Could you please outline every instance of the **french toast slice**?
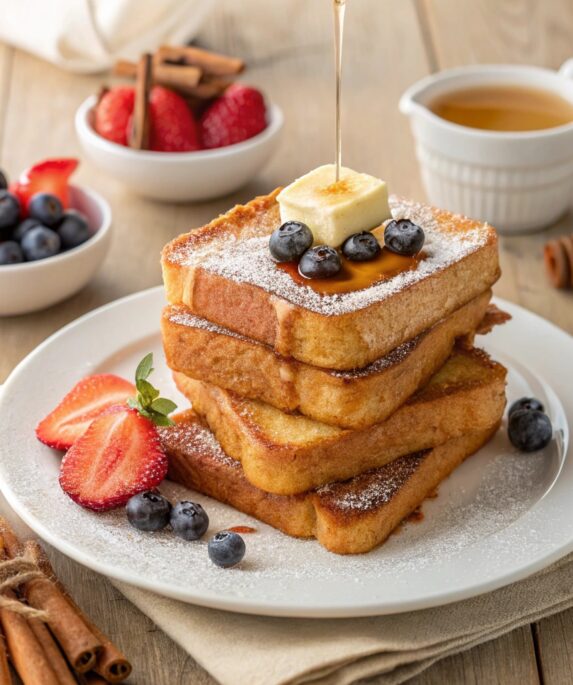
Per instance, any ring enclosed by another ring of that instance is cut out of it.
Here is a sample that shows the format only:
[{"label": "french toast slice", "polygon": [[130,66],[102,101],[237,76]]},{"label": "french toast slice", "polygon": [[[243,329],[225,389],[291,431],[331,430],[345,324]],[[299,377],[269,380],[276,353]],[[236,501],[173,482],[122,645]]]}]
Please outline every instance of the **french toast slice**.
[{"label": "french toast slice", "polygon": [[181,306],[169,306],[164,309],[161,325],[165,357],[170,368],[187,376],[222,387],[244,397],[260,400],[287,412],[297,411],[318,421],[346,428],[361,429],[384,420],[431,377],[444,363],[452,351],[456,338],[473,333],[485,316],[492,291],[486,291],[430,328],[365,368],[346,372],[323,369],[280,356],[269,346],[235,333],[197,317]]},{"label": "french toast slice", "polygon": [[364,367],[427,329],[491,287],[499,276],[497,236],[493,228],[468,218],[393,197],[390,204],[394,218],[410,218],[425,230],[424,258],[415,267],[379,281],[367,288],[333,295],[319,294],[307,285],[300,285],[274,262],[268,249],[269,234],[280,225],[277,191],[235,208],[204,227],[178,237],[164,247],[162,258],[163,275],[168,303],[187,306],[193,314],[273,347],[277,353],[318,367],[346,370]]},{"label": "french toast slice", "polygon": [[288,496],[267,493],[254,486],[246,478],[240,463],[227,456],[212,433],[200,423],[191,410],[176,416],[176,426],[159,429],[162,442],[168,456],[170,479],[229,505],[294,537],[316,537],[325,548],[339,554],[365,553],[384,542],[401,521],[416,509],[463,460],[481,448],[496,431],[498,423],[478,431],[468,433],[434,448],[404,456],[380,468],[369,471],[344,482],[330,484],[311,492]]},{"label": "french toast slice", "polygon": [[266,403],[241,397],[227,390],[175,373],[174,378],[179,389],[191,402],[196,413],[206,422],[229,457],[241,462],[247,479],[261,490],[282,495],[297,494],[333,481],[344,480],[369,469],[380,467],[403,455],[439,445],[469,432],[485,429],[498,421],[504,409],[506,368],[492,360],[481,349],[456,349],[446,363],[430,380],[428,384],[411,398],[385,421],[362,430],[343,429],[315,421],[299,414],[288,414]]}]

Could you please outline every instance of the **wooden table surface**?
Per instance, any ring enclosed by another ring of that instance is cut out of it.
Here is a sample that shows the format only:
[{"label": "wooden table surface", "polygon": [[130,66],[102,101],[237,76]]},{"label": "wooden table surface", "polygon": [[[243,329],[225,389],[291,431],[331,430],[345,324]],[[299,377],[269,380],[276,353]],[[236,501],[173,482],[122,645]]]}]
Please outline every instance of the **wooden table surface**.
[{"label": "wooden table surface", "polygon": [[[231,197],[193,206],[156,204],[133,195],[85,161],[76,179],[106,195],[113,209],[114,238],[111,251],[99,275],[77,296],[44,312],[0,320],[0,382],[4,380],[16,363],[50,334],[82,314],[113,299],[160,283],[159,252],[164,243],[182,231],[198,226],[229,207],[286,182],[313,167],[333,160],[333,54],[330,0],[241,0],[220,0],[199,37],[203,45],[245,58],[250,68],[245,78],[263,89],[286,113],[284,140],[277,155],[254,182]],[[348,0],[343,113],[344,131],[343,163],[388,180],[391,190],[416,198],[424,197],[407,122],[396,110],[400,93],[415,80],[442,68],[477,62],[529,63],[556,68],[573,53],[573,2],[564,0]],[[0,45],[0,166],[12,175],[42,157],[80,155],[73,128],[74,111],[82,100],[99,89],[104,77],[67,74],[25,53]],[[446,683],[556,684],[573,682],[573,609],[438,663],[413,681],[416,685]],[[123,647],[136,665],[130,682],[148,685],[213,684],[214,680],[113,589],[108,581],[53,552],[58,570],[81,604]],[[573,231],[570,217],[548,231],[532,237],[503,238],[501,244],[503,274],[495,293],[521,304],[573,333],[573,295],[550,289],[542,269],[541,248],[548,236]]]}]

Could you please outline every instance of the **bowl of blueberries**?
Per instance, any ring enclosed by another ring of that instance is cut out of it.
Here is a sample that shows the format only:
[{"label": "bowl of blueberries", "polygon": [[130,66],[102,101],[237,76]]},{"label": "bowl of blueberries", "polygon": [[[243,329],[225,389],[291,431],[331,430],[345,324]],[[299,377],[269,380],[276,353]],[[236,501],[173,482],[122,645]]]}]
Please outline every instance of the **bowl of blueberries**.
[{"label": "bowl of blueberries", "polygon": [[9,183],[4,173],[0,171],[0,316],[23,314],[46,308],[71,296],[85,286],[101,265],[109,248],[111,236],[111,211],[107,202],[94,191],[69,184],[69,178],[77,166],[77,159],[50,159],[39,163],[23,172],[17,180]]}]

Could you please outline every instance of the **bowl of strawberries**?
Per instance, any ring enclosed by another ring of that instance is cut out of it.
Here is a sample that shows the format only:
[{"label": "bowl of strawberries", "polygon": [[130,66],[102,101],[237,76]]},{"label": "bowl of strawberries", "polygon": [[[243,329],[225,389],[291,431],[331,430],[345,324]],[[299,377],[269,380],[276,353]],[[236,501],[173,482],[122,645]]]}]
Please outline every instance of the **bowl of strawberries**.
[{"label": "bowl of strawberries", "polygon": [[78,109],[75,121],[77,134],[84,151],[94,164],[138,194],[157,200],[183,202],[203,201],[231,193],[250,181],[269,159],[277,146],[284,116],[277,106],[269,103],[257,88],[230,80],[245,68],[241,60],[192,47],[164,47],[153,55],[144,55],[136,65],[122,60],[116,66],[116,75],[135,78],[135,83],[105,88],[99,95],[88,98]]},{"label": "bowl of strawberries", "polygon": [[76,159],[60,158],[44,160],[31,166],[9,183],[4,173],[0,171],[0,316],[22,314],[46,308],[70,296],[84,287],[97,271],[106,256],[111,240],[111,211],[107,202],[93,190],[70,184],[70,178],[79,163]]}]

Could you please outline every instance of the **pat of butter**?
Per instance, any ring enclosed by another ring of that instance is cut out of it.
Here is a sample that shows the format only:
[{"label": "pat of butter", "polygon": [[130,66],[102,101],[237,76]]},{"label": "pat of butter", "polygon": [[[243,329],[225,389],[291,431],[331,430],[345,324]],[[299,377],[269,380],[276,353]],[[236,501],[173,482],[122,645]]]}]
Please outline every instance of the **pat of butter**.
[{"label": "pat of butter", "polygon": [[388,201],[388,192],[385,182],[367,174],[359,173],[341,166],[339,182],[335,182],[335,165],[331,164],[319,167],[299,178],[281,191],[277,197],[282,222],[292,220],[304,222],[313,233],[315,243],[338,247],[352,234],[373,229],[391,217]]}]

